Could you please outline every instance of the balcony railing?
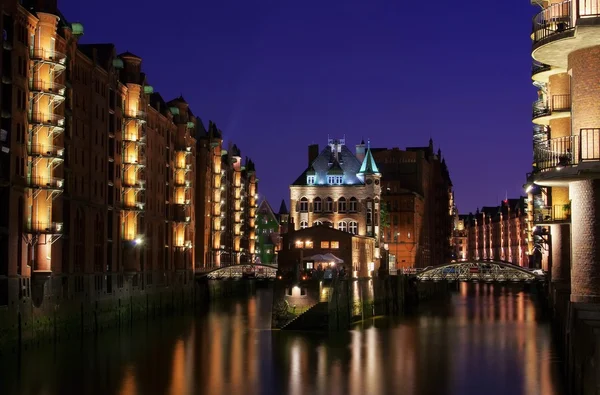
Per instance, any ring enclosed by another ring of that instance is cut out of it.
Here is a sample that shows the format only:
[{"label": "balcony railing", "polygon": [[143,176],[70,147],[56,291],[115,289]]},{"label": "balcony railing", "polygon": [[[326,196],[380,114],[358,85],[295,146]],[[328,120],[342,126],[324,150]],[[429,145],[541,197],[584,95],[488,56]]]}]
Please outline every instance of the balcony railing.
[{"label": "balcony railing", "polygon": [[28,176],[27,179],[27,185],[32,188],[46,189],[63,190],[64,180],[61,178],[53,177],[35,176]]},{"label": "balcony railing", "polygon": [[565,94],[561,95],[551,95],[551,112],[557,112],[570,111],[571,107],[571,99],[570,94]]},{"label": "balcony railing", "polygon": [[43,113],[37,112],[39,113],[31,113],[31,123],[36,124],[47,126],[64,127],[65,120],[65,116],[49,113]]},{"label": "balcony railing", "polygon": [[52,158],[64,158],[64,147],[56,146],[52,145],[34,144],[28,144],[27,146],[28,154],[31,156],[38,156]]},{"label": "balcony railing", "polygon": [[63,65],[66,63],[66,55],[57,51],[37,48],[31,51],[30,55],[32,60],[43,61]]},{"label": "balcony railing", "polygon": [[600,17],[600,0],[568,0],[560,3],[551,4],[535,16],[533,20],[532,36],[534,45],[540,43],[556,34],[564,33],[575,28],[576,24],[586,24],[585,19]]},{"label": "balcony railing", "polygon": [[549,6],[536,15],[533,19],[532,35],[534,44],[538,43],[555,34],[564,32],[573,28],[574,28],[571,12],[572,7],[571,0],[560,3],[556,3]]},{"label": "balcony railing", "polygon": [[571,99],[570,94],[564,94],[562,95],[552,95],[549,101],[542,100],[538,100],[533,103],[532,119],[534,119],[550,115],[554,112],[563,112],[570,111],[571,107]]},{"label": "balcony railing", "polygon": [[550,70],[551,68],[551,66],[538,62],[534,61],[532,65],[532,76],[539,73]]},{"label": "balcony railing", "polygon": [[534,222],[538,224],[557,222],[565,222],[570,220],[571,213],[570,209],[570,205],[555,205],[551,206],[545,206],[539,207],[534,209]]},{"label": "balcony railing", "polygon": [[63,227],[63,222],[47,222],[29,221],[25,221],[24,227],[25,233],[34,233],[57,234],[61,234]]},{"label": "balcony railing", "polygon": [[126,112],[124,115],[125,118],[130,119],[134,119],[145,122],[146,118],[146,113],[143,111],[139,111],[139,110],[135,112]]},{"label": "balcony railing", "polygon": [[600,161],[600,128],[586,128],[580,130],[579,135],[560,137],[541,142],[534,146],[534,165],[538,171],[547,169],[564,167],[578,164],[583,162]]},{"label": "balcony railing", "polygon": [[33,91],[57,95],[63,97],[65,96],[66,89],[65,85],[53,82],[43,81],[30,81],[30,89]]}]

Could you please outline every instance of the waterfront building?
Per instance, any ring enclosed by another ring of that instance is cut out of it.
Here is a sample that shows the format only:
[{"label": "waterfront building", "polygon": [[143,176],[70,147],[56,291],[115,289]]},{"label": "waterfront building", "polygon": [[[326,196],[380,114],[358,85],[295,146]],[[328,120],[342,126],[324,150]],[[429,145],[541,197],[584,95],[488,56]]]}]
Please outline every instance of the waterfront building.
[{"label": "waterfront building", "polygon": [[[119,303],[134,303],[141,298],[146,309],[155,294],[161,306],[165,305],[157,294],[181,288],[182,303],[191,295],[194,271],[220,262],[218,251],[229,253],[226,263],[253,262],[257,181],[254,164],[249,158],[243,162],[239,150],[233,145],[224,150],[221,133],[211,121],[207,131],[183,97],[166,100],[153,88],[142,67],[142,59],[131,52],[118,53],[113,44],[80,44],[84,25],[69,22],[58,9],[55,1],[9,1],[2,2],[0,24],[2,32],[0,102],[0,200],[0,306],[36,306],[20,311],[21,323],[27,325],[50,311],[66,321],[92,306],[110,315]],[[0,322],[15,329],[19,308],[0,310]],[[200,255],[196,256],[196,245],[201,246]]]},{"label": "waterfront building", "polygon": [[434,151],[433,142],[431,138],[427,147],[409,147],[405,150],[381,148],[373,149],[373,154],[382,175],[381,199],[386,212],[387,222],[382,232],[383,243],[387,246],[390,257],[390,265],[399,268],[406,268],[435,266],[451,260],[452,254],[451,243],[455,209],[452,185],[448,169],[440,150]]},{"label": "waterfront building", "polygon": [[258,194],[258,180],[253,161],[247,158],[243,162],[239,148],[235,145],[231,145],[224,149],[223,134],[211,121],[206,132],[198,136],[197,168],[201,170],[197,174],[198,193],[197,200],[198,211],[203,213],[202,219],[198,221],[198,227],[203,233],[197,232],[198,252],[196,266],[204,269],[234,264],[251,263],[255,262],[256,229],[256,217]]},{"label": "waterfront building", "polygon": [[[356,146],[355,154],[345,144],[345,139],[328,139],[328,145],[320,151],[317,144],[309,145],[308,150],[308,166],[290,186],[290,220],[294,226],[289,232],[299,229],[306,229],[313,226],[326,225],[341,231],[374,239],[375,250],[372,256],[373,261],[360,261],[344,262],[348,267],[352,266],[357,273],[367,273],[369,268],[373,269],[379,260],[379,219],[380,215],[381,175],[369,146],[362,143]],[[290,248],[284,243],[282,249]]]},{"label": "waterfront building", "polygon": [[256,233],[257,245],[256,249],[257,263],[270,264],[277,264],[278,254],[281,248],[281,239],[282,229],[281,218],[286,216],[287,212],[284,201],[282,201],[282,206],[279,213],[276,214],[265,198],[258,207],[258,212],[256,222]]},{"label": "waterfront building", "polygon": [[[457,252],[456,260],[494,260],[508,262],[518,266],[531,267],[532,263],[528,254],[527,215],[527,199],[521,196],[520,198],[503,200],[499,206],[483,207],[474,213],[457,216],[453,239],[453,243]],[[548,259],[545,255],[544,260]]]}]

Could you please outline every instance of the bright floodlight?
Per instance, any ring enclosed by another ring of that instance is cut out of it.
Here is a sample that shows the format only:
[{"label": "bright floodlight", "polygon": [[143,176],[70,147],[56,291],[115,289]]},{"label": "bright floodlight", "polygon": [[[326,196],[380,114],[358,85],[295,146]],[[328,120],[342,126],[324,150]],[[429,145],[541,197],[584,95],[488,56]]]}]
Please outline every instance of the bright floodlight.
[{"label": "bright floodlight", "polygon": [[143,242],[142,238],[139,237],[134,240],[134,241],[136,245],[139,245],[143,243]]}]

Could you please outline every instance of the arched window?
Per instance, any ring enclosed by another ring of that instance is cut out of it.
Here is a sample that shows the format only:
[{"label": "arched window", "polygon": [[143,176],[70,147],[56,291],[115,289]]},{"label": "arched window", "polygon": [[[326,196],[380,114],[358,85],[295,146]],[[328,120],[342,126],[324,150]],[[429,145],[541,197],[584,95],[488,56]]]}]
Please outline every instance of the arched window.
[{"label": "arched window", "polygon": [[338,230],[344,231],[347,232],[348,230],[348,225],[345,221],[342,221],[338,222]]},{"label": "arched window", "polygon": [[325,211],[328,212],[333,212],[333,200],[331,197],[327,197],[325,204]]},{"label": "arched window", "polygon": [[345,198],[344,197],[340,197],[338,200],[338,212],[343,213],[345,213],[347,209],[346,204],[347,203]]},{"label": "arched window", "polygon": [[349,225],[348,231],[353,234],[358,234],[358,223],[355,221],[350,221],[348,225]]},{"label": "arched window", "polygon": [[308,222],[306,221],[301,221],[300,224],[300,229],[304,229],[308,228]]},{"label": "arched window", "polygon": [[316,226],[323,225],[323,222],[321,220],[317,220],[313,222],[313,226]]},{"label": "arched window", "polygon": [[314,212],[318,212],[317,213],[322,211],[322,200],[320,197],[316,197],[313,202]]},{"label": "arched window", "polygon": [[353,197],[349,200],[349,204],[348,211],[352,213],[358,212],[358,200],[354,197]]},{"label": "arched window", "polygon": [[299,206],[299,211],[302,212],[308,212],[308,199],[305,197],[304,197],[300,199]]}]

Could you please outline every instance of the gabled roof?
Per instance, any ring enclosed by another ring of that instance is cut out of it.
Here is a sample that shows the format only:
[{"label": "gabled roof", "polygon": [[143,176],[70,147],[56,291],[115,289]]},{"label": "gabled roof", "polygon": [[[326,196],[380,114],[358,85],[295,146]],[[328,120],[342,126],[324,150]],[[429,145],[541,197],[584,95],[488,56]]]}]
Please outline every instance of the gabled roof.
[{"label": "gabled roof", "polygon": [[298,186],[307,185],[306,175],[313,172],[317,179],[317,184],[324,183],[327,179],[330,169],[344,175],[344,184],[360,185],[364,185],[364,181],[359,178],[358,174],[362,163],[357,159],[353,152],[351,152],[345,144],[341,146],[336,159],[331,147],[328,145],[323,149],[315,159],[297,178],[292,184],[292,186]]},{"label": "gabled roof", "polygon": [[266,211],[266,215],[270,217],[271,217],[271,219],[279,223],[278,219],[274,212],[272,208],[266,199],[263,199],[258,208],[258,214],[261,214]]}]

